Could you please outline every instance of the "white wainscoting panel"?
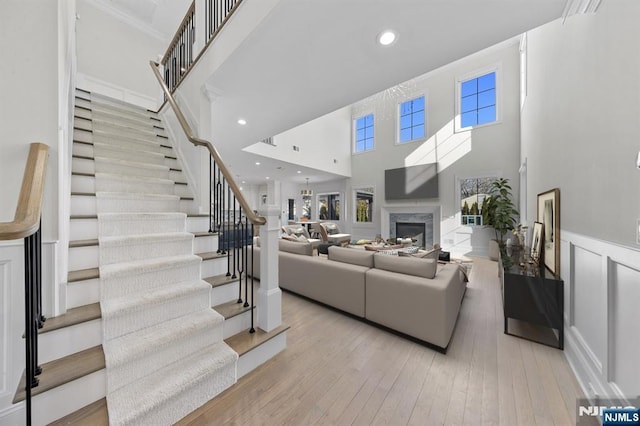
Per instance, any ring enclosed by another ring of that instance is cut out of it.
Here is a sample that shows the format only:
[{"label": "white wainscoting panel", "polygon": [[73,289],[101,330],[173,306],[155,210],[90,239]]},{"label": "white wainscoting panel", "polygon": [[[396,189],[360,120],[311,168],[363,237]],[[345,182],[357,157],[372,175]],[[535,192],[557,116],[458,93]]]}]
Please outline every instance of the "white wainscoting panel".
[{"label": "white wainscoting panel", "polygon": [[97,78],[81,73],[76,73],[76,83],[77,87],[91,92],[95,92],[115,99],[150,109],[155,111],[161,103],[160,96],[156,99],[143,94],[138,93],[131,90]]},{"label": "white wainscoting panel", "polygon": [[574,312],[572,325],[588,345],[595,358],[593,361],[597,364],[598,370],[602,371],[602,366],[606,356],[606,309],[601,308],[597,305],[606,305],[606,283],[602,283],[602,256],[574,244],[573,252],[574,256],[573,261],[575,266],[572,284]]},{"label": "white wainscoting panel", "polygon": [[640,368],[640,324],[638,320],[638,311],[640,307],[640,270],[618,263],[612,262],[611,271],[612,284],[611,289],[611,319],[610,372],[610,381],[614,382],[624,395],[640,395],[640,378],[637,373]]},{"label": "white wainscoting panel", "polygon": [[565,283],[565,355],[586,395],[593,400],[597,398],[616,398],[635,399],[640,393],[640,371],[638,364],[640,347],[640,250],[626,247],[562,230],[561,259],[563,279]]},{"label": "white wainscoting panel", "polygon": [[8,390],[8,350],[9,346],[8,341],[8,332],[10,320],[9,311],[9,306],[10,302],[9,295],[9,286],[11,262],[8,260],[0,260],[0,394],[5,394]]}]

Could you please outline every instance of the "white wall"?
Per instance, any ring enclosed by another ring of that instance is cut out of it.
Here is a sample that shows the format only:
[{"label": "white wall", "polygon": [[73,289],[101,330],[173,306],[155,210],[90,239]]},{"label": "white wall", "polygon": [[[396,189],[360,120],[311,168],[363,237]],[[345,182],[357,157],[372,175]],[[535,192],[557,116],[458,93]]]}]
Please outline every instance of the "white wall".
[{"label": "white wall", "polygon": [[163,55],[167,47],[167,42],[151,36],[147,33],[139,30],[92,5],[90,0],[77,0],[77,10],[79,17],[77,24],[77,64],[78,72],[88,77],[90,81],[94,79],[99,82],[107,82],[116,87],[127,89],[136,93],[155,99],[160,95],[160,89],[149,66],[149,60],[157,60],[159,55]]},{"label": "white wall", "polygon": [[640,296],[640,252],[636,243],[636,220],[640,215],[640,172],[633,163],[638,151],[640,100],[640,52],[637,47],[640,31],[637,22],[640,17],[640,4],[632,0],[622,0],[614,2],[603,2],[595,15],[578,15],[561,22],[554,22],[527,33],[527,94],[522,113],[522,156],[527,159],[527,185],[528,221],[536,219],[536,194],[556,187],[560,189],[561,225],[561,272],[565,285],[565,327],[567,334],[566,354],[588,396],[615,397],[624,396],[631,398],[640,394],[637,354],[640,349],[640,314],[636,306]]},{"label": "white wall", "polygon": [[[246,148],[246,151],[287,162],[349,177],[351,173],[351,154],[350,150],[351,132],[351,107],[345,107],[274,136],[275,147],[259,142]],[[298,151],[294,151],[294,146],[299,147]]]},{"label": "white wall", "polygon": [[[509,178],[514,189],[515,201],[518,197],[519,139],[519,61],[517,41],[511,41],[455,62],[397,87],[373,96],[355,105],[352,112],[353,119],[369,113],[374,113],[375,150],[352,156],[352,178],[348,190],[350,195],[352,188],[375,186],[375,207],[373,225],[352,225],[353,234],[371,239],[376,229],[381,230],[380,206],[397,204],[430,205],[438,204],[442,206],[441,235],[434,237],[446,248],[486,253],[491,234],[486,228],[459,226],[459,198],[456,192],[456,178],[493,175]],[[466,75],[494,65],[500,66],[502,83],[502,117],[499,123],[464,132],[454,133],[456,80]],[[384,170],[419,164],[437,162],[439,171],[439,199],[396,202],[384,200]],[[425,94],[427,113],[427,140],[396,145],[397,108],[399,103]]]}]

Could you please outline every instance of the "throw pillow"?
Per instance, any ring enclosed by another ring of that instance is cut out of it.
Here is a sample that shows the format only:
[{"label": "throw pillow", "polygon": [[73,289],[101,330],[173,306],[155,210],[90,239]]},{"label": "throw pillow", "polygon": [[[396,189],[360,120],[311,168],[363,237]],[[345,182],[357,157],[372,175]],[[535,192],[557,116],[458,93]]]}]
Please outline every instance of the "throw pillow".
[{"label": "throw pillow", "polygon": [[328,235],[333,235],[339,233],[337,225],[332,223],[324,223],[321,225],[323,225]]},{"label": "throw pillow", "polygon": [[292,235],[283,235],[282,238],[283,239],[285,240],[297,242],[298,240],[296,236]]}]

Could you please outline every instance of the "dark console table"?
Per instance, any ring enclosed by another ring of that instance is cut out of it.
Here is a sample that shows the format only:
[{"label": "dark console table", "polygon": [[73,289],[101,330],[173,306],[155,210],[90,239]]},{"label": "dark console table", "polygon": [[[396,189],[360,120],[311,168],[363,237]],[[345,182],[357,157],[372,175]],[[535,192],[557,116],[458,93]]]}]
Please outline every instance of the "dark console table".
[{"label": "dark console table", "polygon": [[[533,264],[517,249],[508,254],[501,254],[499,265],[499,275],[501,279],[503,298],[504,320],[504,333],[556,347],[563,350],[564,344],[564,285],[562,280],[544,267],[540,268]],[[509,319],[519,320],[557,330],[556,340],[557,344],[553,345],[521,335],[509,333]]]}]

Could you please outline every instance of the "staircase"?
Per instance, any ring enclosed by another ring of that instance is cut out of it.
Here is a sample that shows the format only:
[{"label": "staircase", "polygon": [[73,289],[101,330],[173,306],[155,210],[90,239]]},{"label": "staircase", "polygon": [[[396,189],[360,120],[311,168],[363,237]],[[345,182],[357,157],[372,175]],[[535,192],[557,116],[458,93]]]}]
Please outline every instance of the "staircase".
[{"label": "staircase", "polygon": [[[66,286],[67,314],[48,320],[39,332],[39,361],[43,368],[39,386],[33,389],[33,424],[47,424],[57,419],[60,424],[172,424],[235,383],[236,379],[277,353],[277,344],[270,348],[268,343],[283,337],[287,327],[282,326],[268,333],[259,330],[254,334],[247,333],[255,309],[238,302],[238,279],[228,274],[229,256],[218,249],[218,234],[209,232],[209,217],[194,213],[193,201],[178,159],[156,113],[78,89],[76,100],[71,188],[71,205],[68,282]],[[14,399],[14,403],[24,399],[23,382]]]}]

